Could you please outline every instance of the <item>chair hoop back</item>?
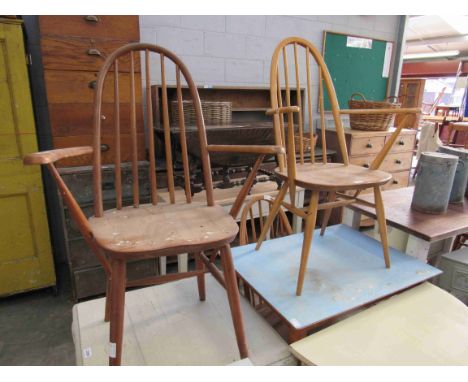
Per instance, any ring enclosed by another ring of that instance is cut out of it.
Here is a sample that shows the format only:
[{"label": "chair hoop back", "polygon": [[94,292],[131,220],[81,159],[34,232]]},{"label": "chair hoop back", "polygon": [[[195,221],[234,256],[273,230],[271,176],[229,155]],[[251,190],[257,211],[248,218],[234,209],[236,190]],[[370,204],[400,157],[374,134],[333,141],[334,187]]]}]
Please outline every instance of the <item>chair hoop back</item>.
[{"label": "chair hoop back", "polygon": [[[182,79],[186,82],[194,107],[199,140],[205,190],[208,205],[213,205],[213,188],[205,127],[198,90],[186,66],[174,53],[160,46],[144,43],[133,43],[121,47],[107,57],[98,75],[96,86],[94,106],[93,175],[94,207],[95,216],[100,218],[103,214],[102,179],[101,168],[101,139],[103,121],[107,119],[102,113],[102,106],[110,98],[114,104],[114,119],[113,133],[115,137],[115,185],[117,209],[122,209],[121,150],[121,139],[123,124],[121,105],[130,103],[129,127],[131,139],[131,156],[133,184],[133,207],[139,207],[137,120],[144,120],[137,117],[137,107],[141,105],[141,113],[145,113],[148,152],[149,156],[149,175],[151,190],[151,202],[156,205],[158,201],[157,190],[155,154],[156,150],[154,136],[153,123],[155,119],[152,106],[153,102],[151,90],[152,81],[151,76],[155,74],[151,69],[160,65],[161,97],[161,117],[164,128],[164,146],[167,175],[167,182],[171,203],[175,203],[173,162],[169,120],[167,86],[170,73],[165,66],[169,62],[175,66],[175,78],[179,117],[179,136],[182,155],[186,201],[190,204],[191,198],[189,164],[183,114]],[[138,105],[139,78],[138,73],[141,58],[146,90],[146,112],[142,103]],[[155,97],[157,107],[159,107],[158,93]],[[153,57],[159,55],[159,59],[151,61]],[[125,96],[127,90],[131,96]]]},{"label": "chair hoop back", "polygon": [[[323,95],[323,85],[327,89],[341,153],[345,165],[349,164],[344,132],[340,115],[340,111],[333,83],[324,59],[315,46],[305,39],[298,37],[289,37],[280,42],[273,53],[270,70],[270,98],[272,110],[281,110],[273,114],[273,118],[276,144],[281,145],[286,148],[286,164],[283,156],[278,157],[280,170],[284,170],[286,165],[290,175],[295,176],[296,158],[296,141],[299,146],[299,163],[304,164],[304,124],[305,116],[304,109],[307,109],[310,140],[310,163],[315,163],[313,116],[312,85],[310,58],[312,56],[318,67],[318,81],[319,91],[318,104],[320,111],[322,148],[323,152],[322,161],[327,163],[325,131],[325,121]],[[292,70],[295,78],[295,89],[290,86],[290,69],[287,50],[289,46],[293,46],[293,56],[294,66]],[[304,97],[308,101],[302,100],[301,74],[306,76]],[[300,60],[305,55],[305,73],[301,73]],[[297,105],[292,105],[292,91],[296,94]],[[287,114],[287,133],[284,132],[285,127],[284,114]],[[300,110],[296,113],[291,106],[299,106]],[[298,127],[298,136],[295,136],[295,122]],[[304,51],[301,56],[298,51],[301,47]],[[284,82],[284,96],[282,87]],[[303,104],[308,105],[303,108]]]}]

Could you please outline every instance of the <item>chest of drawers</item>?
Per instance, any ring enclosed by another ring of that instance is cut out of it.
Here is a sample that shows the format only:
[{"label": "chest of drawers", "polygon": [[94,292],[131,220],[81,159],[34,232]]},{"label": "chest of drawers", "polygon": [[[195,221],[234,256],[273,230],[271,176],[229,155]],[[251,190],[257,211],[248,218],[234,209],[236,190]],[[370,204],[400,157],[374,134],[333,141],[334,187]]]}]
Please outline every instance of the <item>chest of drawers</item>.
[{"label": "chest of drawers", "polygon": [[[92,144],[93,132],[92,128],[94,89],[98,73],[105,58],[116,49],[128,43],[139,41],[139,16],[76,16],[39,16],[39,40],[43,69],[49,121],[53,148],[60,148]],[[113,75],[106,80],[103,97],[102,114],[102,163],[113,163],[115,150],[113,131],[114,121]],[[131,139],[129,132],[130,120],[129,62],[123,59],[119,68],[121,111],[121,142],[123,162],[130,160],[129,150]],[[145,150],[142,108],[141,67],[138,57],[135,67],[137,113],[138,159],[145,160]],[[63,160],[57,164],[61,167],[91,165],[91,155]]]},{"label": "chest of drawers", "polygon": [[[408,185],[416,134],[416,130],[403,129],[381,166],[381,170],[391,173],[393,178],[390,182],[383,186],[383,189],[390,189],[394,188],[407,187]],[[345,129],[346,142],[350,163],[367,167],[369,167],[372,162],[383,147],[385,143],[391,136],[393,129],[386,131],[365,131]],[[335,129],[326,129],[326,137],[327,147],[337,151],[337,162],[343,161],[339,149],[339,147]]]}]

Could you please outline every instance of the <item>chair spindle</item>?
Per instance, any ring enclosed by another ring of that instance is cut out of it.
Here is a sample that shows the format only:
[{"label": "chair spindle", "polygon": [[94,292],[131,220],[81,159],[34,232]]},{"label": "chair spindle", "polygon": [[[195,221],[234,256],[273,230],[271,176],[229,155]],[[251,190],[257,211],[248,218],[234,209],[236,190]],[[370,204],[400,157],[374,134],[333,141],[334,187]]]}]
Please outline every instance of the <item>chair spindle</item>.
[{"label": "chair spindle", "polygon": [[155,161],[155,148],[153,126],[154,119],[153,118],[152,99],[151,88],[150,65],[150,52],[146,48],[145,53],[146,84],[146,102],[148,139],[149,151],[149,173],[151,192],[151,201],[153,205],[157,205],[158,200],[157,193],[156,164]]},{"label": "chair spindle", "polygon": [[136,115],[135,86],[134,63],[134,55],[132,50],[130,53],[130,81],[131,103],[130,107],[131,119],[131,128],[132,154],[132,166],[133,188],[133,206],[138,208],[139,204],[139,190],[138,167],[137,137],[136,128]]},{"label": "chair spindle", "polygon": [[119,72],[118,59],[116,59],[114,65],[114,105],[115,137],[115,155],[114,162],[115,182],[116,204],[117,209],[122,209],[122,195],[121,172],[121,155],[120,132],[120,111],[119,88]]}]

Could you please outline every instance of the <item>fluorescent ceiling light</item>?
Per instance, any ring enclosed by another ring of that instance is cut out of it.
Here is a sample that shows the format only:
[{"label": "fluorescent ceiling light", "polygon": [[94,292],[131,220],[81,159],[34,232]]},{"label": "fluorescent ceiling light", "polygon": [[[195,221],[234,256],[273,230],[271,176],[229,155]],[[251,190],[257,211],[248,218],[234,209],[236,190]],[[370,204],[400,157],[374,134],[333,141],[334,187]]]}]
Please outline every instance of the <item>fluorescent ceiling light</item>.
[{"label": "fluorescent ceiling light", "polygon": [[423,53],[405,54],[403,57],[404,60],[412,60],[430,58],[434,58],[451,57],[459,55],[460,52],[457,50],[453,50],[449,51],[433,52],[427,53]]}]

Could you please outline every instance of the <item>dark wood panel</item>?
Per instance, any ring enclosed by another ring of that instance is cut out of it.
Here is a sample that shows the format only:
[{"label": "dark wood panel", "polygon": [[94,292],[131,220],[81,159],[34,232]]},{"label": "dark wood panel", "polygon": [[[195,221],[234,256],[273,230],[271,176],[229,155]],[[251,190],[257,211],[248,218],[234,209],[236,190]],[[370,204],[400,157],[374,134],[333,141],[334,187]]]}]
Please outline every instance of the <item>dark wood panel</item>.
[{"label": "dark wood panel", "polygon": [[[93,124],[94,104],[88,104],[58,103],[60,104],[49,104],[49,113],[52,135],[55,137],[64,137],[72,135],[93,135]],[[101,128],[102,134],[113,134],[115,129],[115,119],[114,104],[102,104],[102,114],[106,118],[101,121]],[[121,133],[126,134],[130,134],[130,104],[120,104],[120,125]],[[142,104],[136,105],[137,127],[137,132],[141,135],[144,131],[144,126]]]},{"label": "dark wood panel", "polygon": [[[49,104],[70,103],[76,104],[79,103],[93,103],[95,91],[93,85],[97,79],[97,72],[73,71],[58,71],[47,70],[45,74],[47,96]],[[120,102],[125,103],[130,103],[130,77],[128,73],[122,73],[119,77],[119,94]],[[103,103],[110,103],[114,102],[114,76],[109,74],[104,85],[103,94]],[[136,102],[141,104],[141,96],[142,92],[141,85],[141,76],[138,72],[135,76],[136,96]]]},{"label": "dark wood panel", "polygon": [[[124,40],[103,40],[91,38],[82,38],[70,37],[66,38],[60,37],[48,37],[41,39],[41,48],[43,65],[45,69],[62,70],[99,71],[103,63],[105,58],[117,49],[129,43]],[[130,55],[124,55],[119,60],[119,71],[127,73],[130,69]],[[140,73],[141,70],[139,54],[135,56],[135,70]]]},{"label": "dark wood panel", "polygon": [[41,36],[70,36],[96,38],[119,39],[130,41],[139,41],[139,16],[97,16],[97,22],[87,20],[87,16],[75,15],[71,16],[39,16],[39,24]]},{"label": "dark wood panel", "polygon": [[[62,148],[80,146],[92,146],[93,142],[93,135],[82,135],[80,136],[54,137],[53,141],[54,148]],[[114,163],[115,153],[115,135],[103,135],[101,138],[101,145],[105,145],[106,149],[102,151],[102,164],[109,164]],[[74,166],[84,166],[92,164],[92,155],[85,155],[78,157],[65,159],[57,162],[57,167]],[[131,136],[128,134],[122,134],[120,138],[121,140],[121,162],[127,162],[131,161]],[[138,148],[138,160],[145,160],[146,156],[145,141],[144,134],[138,134],[137,138]]]}]

